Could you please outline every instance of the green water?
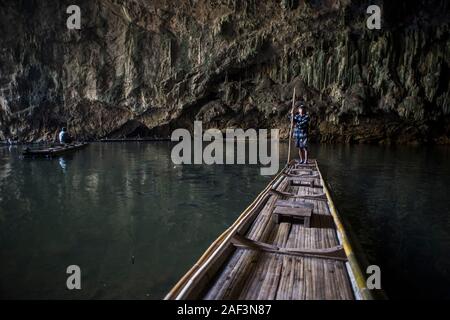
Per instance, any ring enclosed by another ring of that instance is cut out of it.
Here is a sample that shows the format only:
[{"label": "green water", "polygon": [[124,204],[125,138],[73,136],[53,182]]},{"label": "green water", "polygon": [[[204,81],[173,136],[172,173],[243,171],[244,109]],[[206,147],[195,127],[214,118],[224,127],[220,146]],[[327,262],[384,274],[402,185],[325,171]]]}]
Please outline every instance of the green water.
[{"label": "green water", "polygon": [[[0,297],[26,299],[160,299],[197,259],[215,238],[233,222],[240,213],[267,184],[271,178],[260,176],[259,166],[238,165],[230,166],[174,166],[170,160],[171,143],[94,144],[69,156],[51,160],[20,160],[20,148],[0,147]],[[412,297],[450,298],[450,196],[448,184],[450,175],[449,148],[346,146],[313,146],[311,150],[319,160],[325,177],[332,187],[336,204],[368,262],[381,266],[383,288],[390,298]],[[82,273],[82,289],[70,291],[66,289],[66,268],[70,265],[79,265]],[[287,147],[283,144],[279,152],[285,155]]]}]

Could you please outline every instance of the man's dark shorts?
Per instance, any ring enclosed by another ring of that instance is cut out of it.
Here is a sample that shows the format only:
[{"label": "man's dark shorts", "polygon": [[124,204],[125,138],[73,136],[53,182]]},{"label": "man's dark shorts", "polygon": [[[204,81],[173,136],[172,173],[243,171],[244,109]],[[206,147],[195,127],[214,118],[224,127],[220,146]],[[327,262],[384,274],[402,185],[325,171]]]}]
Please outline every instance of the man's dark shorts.
[{"label": "man's dark shorts", "polygon": [[308,147],[308,138],[306,137],[302,138],[297,138],[296,141],[296,147],[300,149],[307,149]]}]

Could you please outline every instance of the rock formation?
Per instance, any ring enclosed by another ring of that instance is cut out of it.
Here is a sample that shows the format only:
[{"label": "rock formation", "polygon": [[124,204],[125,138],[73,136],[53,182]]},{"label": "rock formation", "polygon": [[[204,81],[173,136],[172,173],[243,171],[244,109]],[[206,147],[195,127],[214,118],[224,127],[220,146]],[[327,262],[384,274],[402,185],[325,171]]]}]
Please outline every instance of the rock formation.
[{"label": "rock formation", "polygon": [[[133,136],[136,132],[165,137],[175,128],[192,128],[195,119],[204,121],[204,127],[280,128],[282,137],[287,136],[290,101],[294,87],[307,104],[312,118],[312,137],[321,142],[411,143],[450,143],[450,77],[449,4],[447,0],[382,1],[348,0],[104,0],[53,1],[47,0],[7,0],[0,3],[0,138],[26,141],[52,140],[60,127],[64,125],[79,139],[95,139],[111,136]],[[371,3],[382,7],[382,30],[369,30],[366,26],[367,8]],[[81,30],[68,30],[66,8],[74,3],[81,8],[82,21]]]}]

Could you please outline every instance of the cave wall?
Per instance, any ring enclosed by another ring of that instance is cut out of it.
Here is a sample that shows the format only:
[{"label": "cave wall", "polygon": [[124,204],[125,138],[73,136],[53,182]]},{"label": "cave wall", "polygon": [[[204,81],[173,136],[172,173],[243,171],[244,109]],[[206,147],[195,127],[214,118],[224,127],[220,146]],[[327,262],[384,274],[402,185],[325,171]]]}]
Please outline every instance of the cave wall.
[{"label": "cave wall", "polygon": [[[449,5],[447,0],[382,1],[344,0],[291,0],[271,1],[241,0],[174,0],[156,1],[134,0],[82,0],[76,1],[22,0],[0,2],[0,138],[24,141],[51,140],[61,126],[66,126],[78,139],[95,139],[112,135],[133,135],[127,128],[144,125],[139,131],[165,137],[176,127],[192,128],[193,120],[203,120],[205,127],[280,128],[282,137],[287,137],[288,124],[285,117],[289,111],[293,88],[307,104],[313,120],[312,133],[314,139],[325,142],[411,143],[421,142],[450,143],[449,70],[450,62]],[[382,30],[366,29],[366,7],[371,4],[381,5],[383,12]],[[78,4],[83,12],[81,30],[67,30],[66,25],[66,8],[71,4]]]}]

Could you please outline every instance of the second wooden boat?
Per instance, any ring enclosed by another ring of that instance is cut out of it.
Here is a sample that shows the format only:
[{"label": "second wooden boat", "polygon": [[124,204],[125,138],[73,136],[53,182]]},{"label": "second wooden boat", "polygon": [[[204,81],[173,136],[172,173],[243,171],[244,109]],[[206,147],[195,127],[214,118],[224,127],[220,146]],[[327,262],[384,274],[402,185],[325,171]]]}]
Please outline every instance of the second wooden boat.
[{"label": "second wooden boat", "polygon": [[78,142],[80,143],[75,143],[58,145],[53,147],[49,147],[34,149],[26,148],[22,153],[23,156],[28,158],[31,157],[53,157],[58,156],[81,149],[87,146],[89,144],[84,142]]}]

